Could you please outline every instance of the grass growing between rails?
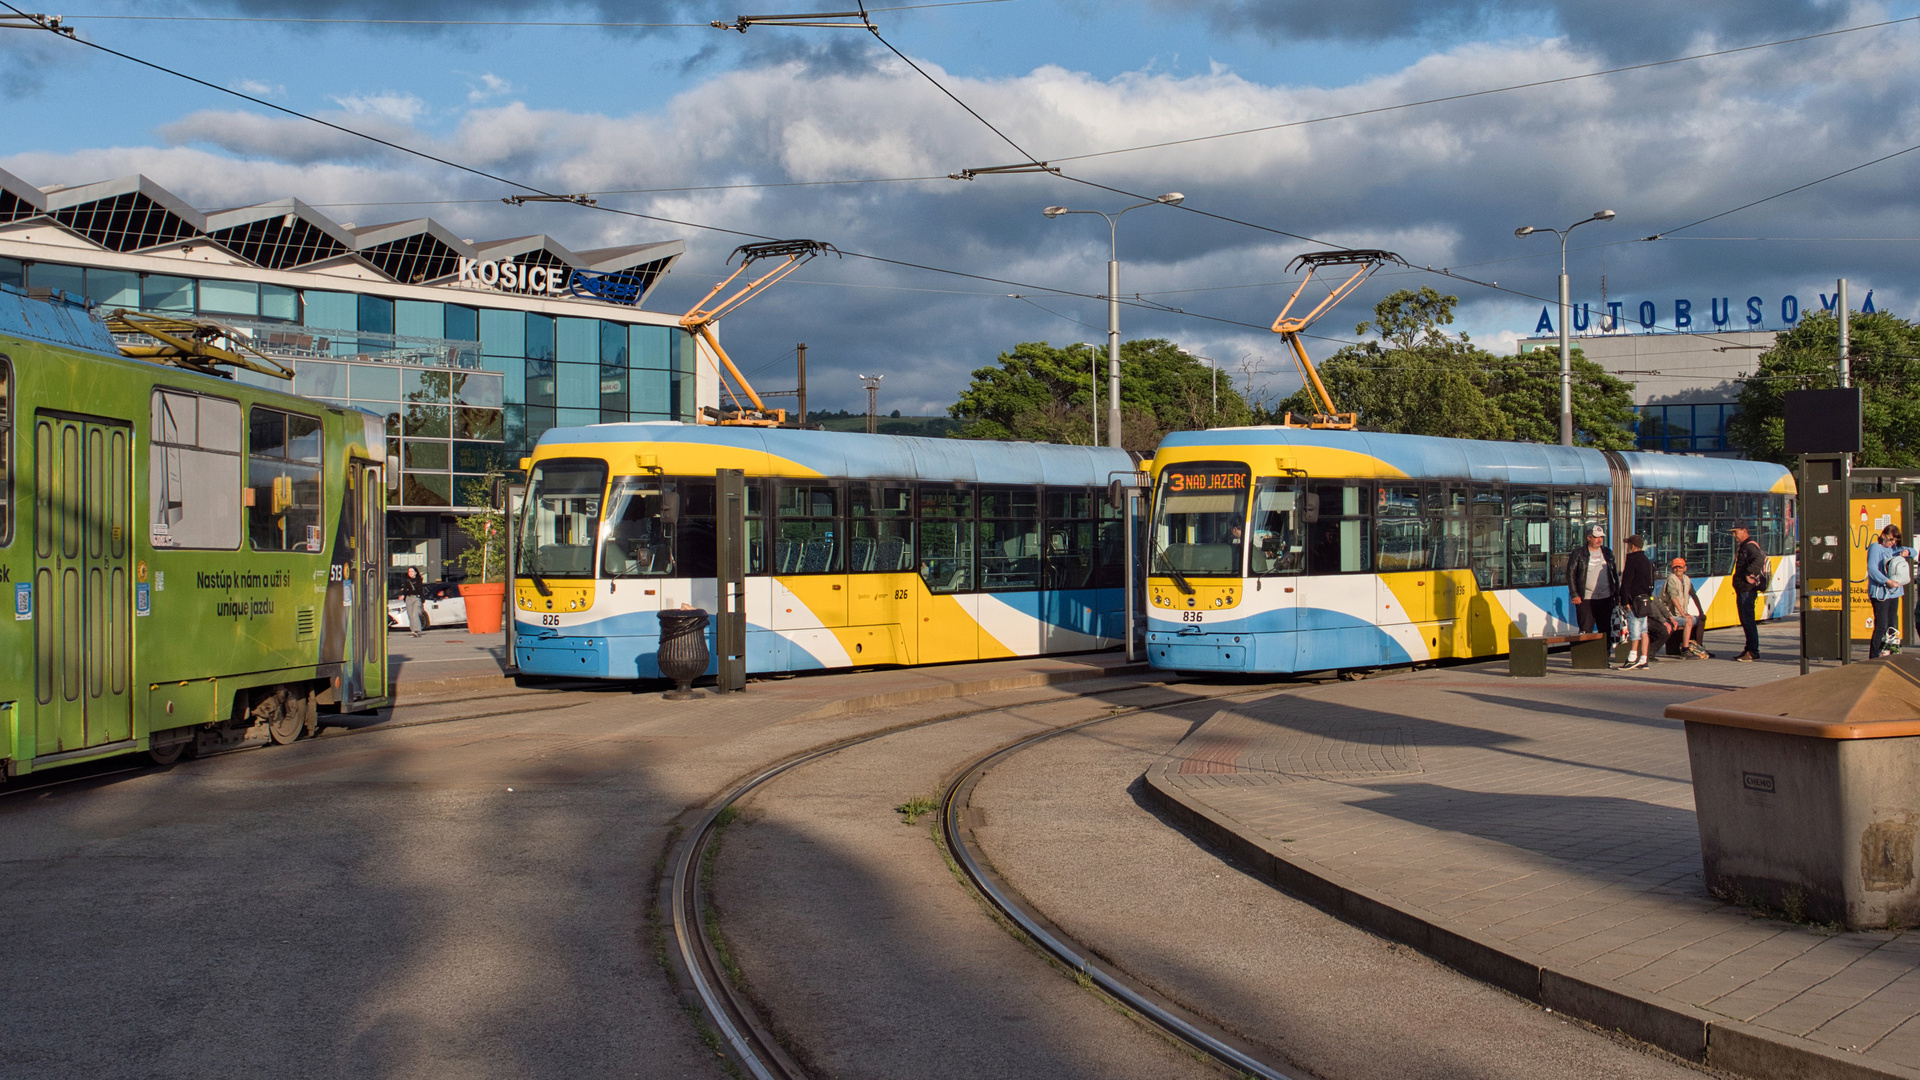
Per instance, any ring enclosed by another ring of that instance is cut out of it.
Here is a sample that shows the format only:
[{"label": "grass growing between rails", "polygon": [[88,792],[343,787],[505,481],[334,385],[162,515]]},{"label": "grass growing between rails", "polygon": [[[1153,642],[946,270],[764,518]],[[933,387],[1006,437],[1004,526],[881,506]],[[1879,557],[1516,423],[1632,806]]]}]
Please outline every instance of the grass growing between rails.
[{"label": "grass growing between rails", "polygon": [[902,814],[906,825],[911,826],[915,825],[920,817],[936,811],[939,807],[938,800],[925,796],[915,796],[895,808],[896,812]]}]

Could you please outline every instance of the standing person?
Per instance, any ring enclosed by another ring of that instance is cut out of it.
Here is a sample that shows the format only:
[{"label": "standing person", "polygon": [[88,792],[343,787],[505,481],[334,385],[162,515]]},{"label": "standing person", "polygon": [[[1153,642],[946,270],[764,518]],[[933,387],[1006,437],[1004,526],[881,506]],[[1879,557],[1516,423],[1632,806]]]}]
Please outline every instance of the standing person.
[{"label": "standing person", "polygon": [[408,566],[397,593],[403,601],[411,634],[416,638],[420,637],[422,624],[422,589],[423,581],[416,567]]},{"label": "standing person", "polygon": [[1890,523],[1867,548],[1868,591],[1873,610],[1873,630],[1869,645],[1869,659],[1877,658],[1885,647],[1889,653],[1898,653],[1900,636],[1899,606],[1905,585],[1892,583],[1887,572],[1894,559],[1912,557],[1912,549],[1900,546],[1901,530]]},{"label": "standing person", "polygon": [[1635,533],[1627,541],[1629,549],[1620,578],[1620,598],[1627,606],[1630,650],[1625,668],[1630,669],[1645,669],[1651,661],[1648,627],[1655,576],[1651,561],[1644,552],[1645,540]]},{"label": "standing person", "polygon": [[1605,545],[1605,528],[1597,523],[1588,527],[1585,546],[1575,550],[1568,561],[1568,583],[1576,616],[1576,624],[1580,630],[1610,634],[1615,599],[1619,594],[1619,577],[1613,554]]},{"label": "standing person", "polygon": [[1750,662],[1759,659],[1756,602],[1768,583],[1769,571],[1767,557],[1744,523],[1733,525],[1731,531],[1736,543],[1736,554],[1731,574],[1739,620],[1744,633],[1744,651],[1733,659],[1739,662]]}]

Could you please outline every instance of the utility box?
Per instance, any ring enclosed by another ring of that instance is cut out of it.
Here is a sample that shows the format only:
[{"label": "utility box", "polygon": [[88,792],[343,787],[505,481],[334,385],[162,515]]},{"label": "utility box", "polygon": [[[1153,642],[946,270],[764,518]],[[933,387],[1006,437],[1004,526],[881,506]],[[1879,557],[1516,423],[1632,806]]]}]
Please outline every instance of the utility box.
[{"label": "utility box", "polygon": [[1836,668],[1668,707],[1665,715],[1685,722],[1706,883],[1716,897],[1773,908],[1794,917],[1861,930],[1920,924],[1920,879],[1915,878],[1920,832],[1920,657],[1904,655]]}]

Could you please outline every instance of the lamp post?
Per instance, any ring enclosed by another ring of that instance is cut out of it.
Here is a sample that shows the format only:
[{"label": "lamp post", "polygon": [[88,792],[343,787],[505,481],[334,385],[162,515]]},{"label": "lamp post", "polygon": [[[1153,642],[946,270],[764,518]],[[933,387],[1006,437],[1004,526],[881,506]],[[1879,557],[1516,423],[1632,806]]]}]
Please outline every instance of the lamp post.
[{"label": "lamp post", "polygon": [[1110,259],[1108,265],[1109,326],[1108,331],[1109,394],[1108,407],[1108,446],[1117,449],[1121,448],[1119,293],[1119,265],[1117,259],[1117,223],[1119,218],[1132,209],[1155,205],[1178,206],[1184,199],[1183,193],[1171,192],[1150,200],[1135,204],[1112,213],[1090,210],[1076,210],[1061,206],[1044,207],[1043,214],[1050,219],[1069,214],[1093,214],[1103,217],[1110,226]]},{"label": "lamp post", "polygon": [[1100,445],[1099,431],[1100,427],[1099,412],[1098,346],[1094,343],[1082,342],[1074,344],[1073,348],[1084,347],[1090,349],[1090,379],[1092,395],[1090,407],[1090,414],[1092,422],[1092,436],[1090,445],[1096,446]]},{"label": "lamp post", "polygon": [[1576,222],[1563,229],[1527,226],[1516,229],[1514,235],[1520,239],[1541,231],[1555,233],[1560,239],[1561,267],[1558,283],[1560,379],[1561,383],[1560,423],[1560,445],[1573,446],[1573,432],[1569,330],[1568,324],[1570,313],[1569,282],[1566,265],[1567,238],[1575,227],[1595,221],[1608,221],[1616,218],[1613,210],[1599,210],[1589,217]]}]

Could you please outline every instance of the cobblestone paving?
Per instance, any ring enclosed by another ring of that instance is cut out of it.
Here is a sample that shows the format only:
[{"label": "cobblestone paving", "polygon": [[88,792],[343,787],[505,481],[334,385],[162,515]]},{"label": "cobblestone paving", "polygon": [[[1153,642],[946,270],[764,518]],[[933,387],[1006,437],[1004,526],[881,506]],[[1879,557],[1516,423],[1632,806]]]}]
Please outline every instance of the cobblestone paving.
[{"label": "cobblestone paving", "polygon": [[[1573,673],[1557,654],[1546,679],[1509,679],[1502,664],[1432,670],[1293,693],[1218,712],[1150,770],[1154,783],[1200,801],[1270,847],[1382,894],[1438,924],[1493,937],[1534,962],[1902,1066],[1920,1065],[1920,932],[1840,933],[1756,916],[1705,892],[1683,726],[1660,716],[1665,705],[1798,674],[1793,662],[1672,661],[1643,672]],[[1768,628],[1764,651],[1787,654],[1793,626]]]}]

